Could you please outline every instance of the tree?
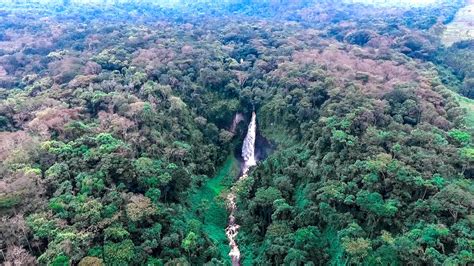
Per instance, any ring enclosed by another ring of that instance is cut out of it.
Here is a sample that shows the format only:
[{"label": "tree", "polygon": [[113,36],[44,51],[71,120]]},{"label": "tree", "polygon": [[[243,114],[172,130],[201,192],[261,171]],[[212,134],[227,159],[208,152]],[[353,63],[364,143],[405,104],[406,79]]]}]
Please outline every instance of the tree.
[{"label": "tree", "polygon": [[385,202],[380,194],[376,192],[371,193],[363,190],[357,193],[356,200],[357,205],[366,210],[374,213],[379,216],[386,217],[390,217],[395,215],[398,212],[397,203],[395,200],[390,200]]},{"label": "tree", "polygon": [[363,46],[367,43],[374,37],[374,33],[370,31],[366,30],[360,30],[349,33],[350,34],[346,35],[345,40],[350,43],[352,44],[356,44],[362,46]]},{"label": "tree", "polygon": [[201,219],[201,222],[204,223],[206,218],[206,213],[209,209],[210,208],[209,206],[210,202],[206,199],[202,199],[196,211],[198,215]]},{"label": "tree", "polygon": [[155,208],[152,204],[150,199],[141,195],[133,195],[130,197],[130,201],[126,206],[127,217],[132,221],[134,222],[138,222],[151,216],[155,214],[156,213],[156,209]]},{"label": "tree", "polygon": [[99,258],[90,256],[86,256],[79,262],[78,266],[100,266],[104,265],[103,262],[103,260]]},{"label": "tree", "polygon": [[343,246],[348,255],[348,260],[349,260],[354,263],[360,262],[363,259],[368,255],[371,250],[371,245],[370,240],[369,240],[362,238],[359,238],[355,239],[344,239],[343,242]]},{"label": "tree", "polygon": [[273,187],[269,187],[265,189],[260,187],[255,194],[253,201],[256,205],[256,210],[259,215],[263,221],[262,228],[262,232],[264,232],[265,228],[270,224],[271,220],[271,215],[273,211],[273,202],[276,200],[281,198],[281,192],[277,189]]},{"label": "tree", "polygon": [[197,245],[198,236],[193,232],[189,232],[186,237],[186,238],[183,239],[181,246],[187,253],[189,258],[191,257],[192,252],[196,249]]},{"label": "tree", "polygon": [[135,255],[134,246],[132,240],[128,239],[118,243],[113,243],[107,242],[104,246],[104,261],[106,264],[117,265],[128,265],[132,262]]},{"label": "tree", "polygon": [[9,246],[7,250],[5,258],[4,258],[7,265],[11,264],[12,265],[33,265],[37,263],[35,258],[31,255],[24,249],[20,247],[16,246]]},{"label": "tree", "polygon": [[467,132],[460,130],[456,129],[449,131],[449,136],[456,142],[459,144],[464,145],[466,145],[470,143],[471,141],[471,135]]},{"label": "tree", "polygon": [[435,210],[443,212],[447,211],[451,215],[455,222],[457,221],[460,216],[463,217],[468,214],[470,210],[474,209],[474,201],[472,196],[472,192],[461,186],[456,184],[450,184],[437,193],[432,199],[432,203]]}]

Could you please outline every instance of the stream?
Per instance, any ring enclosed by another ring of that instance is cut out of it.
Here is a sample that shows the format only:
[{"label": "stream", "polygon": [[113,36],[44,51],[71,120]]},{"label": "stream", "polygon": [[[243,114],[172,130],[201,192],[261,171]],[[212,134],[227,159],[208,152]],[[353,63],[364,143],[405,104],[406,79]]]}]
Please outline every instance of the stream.
[{"label": "stream", "polygon": [[[229,241],[230,251],[229,256],[231,257],[232,265],[235,266],[240,266],[240,251],[236,239],[238,232],[240,226],[238,225],[235,217],[235,213],[237,209],[236,200],[236,184],[231,189],[231,190],[227,197],[227,206],[229,213],[228,225],[226,229],[226,234]],[[242,173],[237,182],[246,178],[247,177],[247,173],[250,167],[256,165],[255,149],[256,133],[256,115],[254,111],[252,114],[250,125],[249,123],[247,134],[244,140],[242,148],[242,157],[244,161],[242,168]]]}]

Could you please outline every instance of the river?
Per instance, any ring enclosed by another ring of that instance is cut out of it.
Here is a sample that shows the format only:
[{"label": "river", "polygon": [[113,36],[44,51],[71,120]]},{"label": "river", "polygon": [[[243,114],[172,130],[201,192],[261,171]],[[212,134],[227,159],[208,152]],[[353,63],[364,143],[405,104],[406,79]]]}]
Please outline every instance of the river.
[{"label": "river", "polygon": [[[226,234],[229,241],[229,245],[231,250],[229,256],[231,257],[232,265],[236,266],[240,265],[240,252],[239,247],[236,241],[237,234],[240,226],[238,225],[235,217],[235,213],[237,209],[236,200],[236,184],[231,189],[231,190],[227,197],[227,207],[229,211],[228,227],[226,229]],[[255,149],[256,133],[256,116],[255,112],[253,112],[246,136],[242,148],[242,157],[244,161],[243,163],[241,176],[238,178],[237,182],[241,181],[247,177],[248,170],[253,166],[256,165]]]}]

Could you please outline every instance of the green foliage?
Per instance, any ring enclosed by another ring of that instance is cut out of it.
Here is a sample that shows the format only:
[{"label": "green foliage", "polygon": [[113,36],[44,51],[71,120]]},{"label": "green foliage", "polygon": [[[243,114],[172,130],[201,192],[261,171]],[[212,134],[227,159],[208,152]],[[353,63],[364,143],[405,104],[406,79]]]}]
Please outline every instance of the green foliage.
[{"label": "green foliage", "polygon": [[160,259],[159,259],[152,257],[148,257],[147,262],[146,260],[146,265],[149,266],[160,266],[164,265],[163,261]]},{"label": "green foliage", "polygon": [[357,193],[356,202],[360,207],[366,210],[374,213],[379,216],[386,217],[390,217],[396,214],[398,210],[397,205],[397,201],[391,200],[385,202],[380,194],[376,192],[361,191]]},{"label": "green foliage", "polygon": [[469,99],[464,97],[459,97],[459,102],[461,107],[466,111],[465,122],[467,127],[471,129],[473,129],[474,127],[474,100]]},{"label": "green foliage", "polygon": [[99,147],[99,152],[106,153],[110,153],[115,151],[124,144],[119,140],[113,137],[111,134],[107,133],[100,133],[100,134],[96,136],[96,140],[100,146]]},{"label": "green foliage", "polygon": [[463,158],[469,161],[470,162],[474,161],[474,148],[468,147],[461,149],[460,153],[461,153],[462,158]]},{"label": "green foliage", "polygon": [[103,251],[101,246],[97,246],[92,248],[87,252],[88,256],[97,257],[102,257],[103,255],[102,253]]},{"label": "green foliage", "polygon": [[51,265],[56,266],[66,266],[70,264],[70,258],[66,256],[61,254],[54,258],[54,259],[51,263]]},{"label": "green foliage", "polygon": [[105,243],[104,248],[104,260],[106,264],[115,265],[129,265],[133,259],[135,255],[134,246],[133,242],[129,239],[118,243]]},{"label": "green foliage", "polygon": [[20,204],[22,199],[20,198],[23,196],[19,195],[14,195],[0,194],[0,209],[4,208],[7,209],[14,207],[16,205]]},{"label": "green foliage", "polygon": [[[58,229],[57,233],[49,244],[46,250],[38,259],[39,263],[50,264],[59,263],[60,265],[69,264],[73,261],[79,261],[85,254],[84,249],[91,240],[91,234],[86,232],[80,232],[74,229],[71,228],[59,231]],[[64,245],[69,245],[70,248],[64,249]]]},{"label": "green foliage", "polygon": [[440,189],[444,187],[446,184],[446,180],[441,176],[437,174],[435,174],[432,178],[432,182],[436,187]]},{"label": "green foliage", "polygon": [[[225,199],[222,195],[233,178],[239,171],[237,160],[233,156],[229,156],[216,175],[208,180],[197,189],[190,197],[192,209],[188,215],[195,218],[203,221],[202,229],[212,240],[217,246],[219,253],[222,258],[228,258],[229,249],[227,237],[222,229],[227,226],[228,213],[225,207]],[[205,202],[209,203],[203,209],[199,204]]]},{"label": "green foliage", "polygon": [[425,227],[424,228],[421,234],[421,238],[420,240],[421,242],[430,246],[436,246],[439,240],[438,239],[445,236],[449,235],[449,229],[448,229],[443,225],[429,225]]},{"label": "green foliage", "polygon": [[359,238],[355,239],[347,239],[343,241],[343,246],[345,250],[349,255],[352,261],[355,262],[359,261],[367,256],[371,250],[371,244],[369,240],[362,238]]},{"label": "green foliage", "polygon": [[194,232],[190,232],[183,240],[181,245],[185,251],[186,251],[189,253],[193,251],[197,246],[197,241],[198,237]]},{"label": "green foliage", "polygon": [[103,68],[111,70],[118,70],[127,65],[127,54],[126,50],[122,49],[118,48],[120,49],[106,49],[104,50],[93,58],[93,60],[102,66]]},{"label": "green foliage", "polygon": [[155,188],[151,188],[145,193],[145,197],[146,196],[152,200],[152,202],[156,204],[159,200],[161,195],[161,191],[159,189]]},{"label": "green foliage", "polygon": [[264,206],[268,206],[272,205],[274,201],[280,198],[281,198],[281,192],[277,189],[273,187],[269,187],[266,189],[260,188],[255,194],[255,202],[260,205]]},{"label": "green foliage", "polygon": [[[328,1],[278,1],[245,1],[241,4],[227,1],[196,1],[180,9],[161,8],[147,0],[143,3],[109,5],[105,8],[78,7],[66,0],[61,8],[36,8],[32,3],[2,4],[0,67],[0,207],[3,254],[0,263],[29,265],[30,254],[44,265],[223,265],[230,264],[228,241],[224,232],[229,219],[225,203],[230,187],[235,184],[237,210],[235,216],[240,227],[237,239],[244,265],[460,265],[472,263],[474,231],[473,198],[474,153],[472,145],[473,103],[453,92],[472,98],[472,40],[444,47],[440,41],[444,23],[452,20],[461,0],[412,10],[392,8],[388,17],[385,9]],[[234,182],[240,170],[237,158],[251,111],[257,111],[257,156],[260,161],[240,182]],[[238,112],[245,119],[232,128],[232,120]],[[7,261],[14,254],[28,262]]]},{"label": "green foliage", "polygon": [[32,215],[28,217],[27,221],[28,225],[32,230],[35,237],[40,238],[47,238],[55,236],[56,232],[57,232],[56,227],[55,221],[50,219],[45,213],[38,213],[36,214],[32,214]]},{"label": "green foliage", "polygon": [[109,227],[104,230],[104,240],[107,241],[121,241],[129,238],[130,234],[129,232],[128,232],[123,228],[119,226],[115,227]]},{"label": "green foliage", "polygon": [[42,144],[43,149],[47,150],[49,152],[57,155],[64,154],[72,153],[72,146],[58,141],[47,141]]},{"label": "green foliage", "polygon": [[471,135],[467,132],[455,129],[456,130],[452,130],[449,132],[449,136],[459,143],[465,145],[469,144],[471,141]]}]

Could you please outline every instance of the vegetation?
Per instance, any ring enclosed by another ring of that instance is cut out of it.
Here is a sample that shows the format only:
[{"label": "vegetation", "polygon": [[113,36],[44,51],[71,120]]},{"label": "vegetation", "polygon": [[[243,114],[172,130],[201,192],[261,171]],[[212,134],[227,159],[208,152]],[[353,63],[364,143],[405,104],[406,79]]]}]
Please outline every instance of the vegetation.
[{"label": "vegetation", "polygon": [[[447,48],[440,42],[444,25],[451,22],[462,1],[448,1],[438,6],[411,9],[381,8],[313,0],[307,1],[233,1],[194,3],[180,9],[128,3],[98,7],[79,7],[68,2],[47,9],[33,4],[0,4],[0,250],[0,262],[17,265],[229,265],[225,234],[226,222],[225,195],[240,171],[238,154],[252,110],[256,111],[259,134],[274,144],[271,154],[250,170],[248,178],[238,184],[236,219],[241,227],[237,238],[244,265],[360,264],[369,265],[466,265],[474,262],[474,224],[473,63],[473,41],[460,41]],[[244,114],[246,120],[233,131],[231,125],[236,112]]]}]

